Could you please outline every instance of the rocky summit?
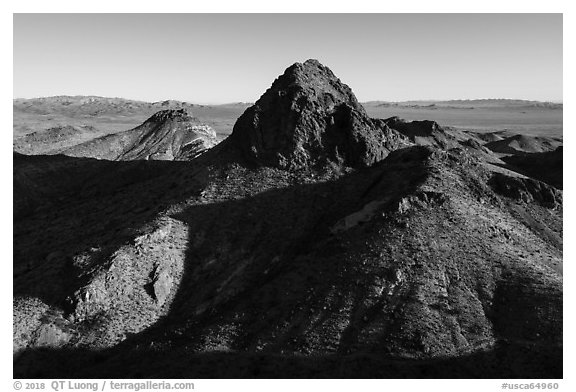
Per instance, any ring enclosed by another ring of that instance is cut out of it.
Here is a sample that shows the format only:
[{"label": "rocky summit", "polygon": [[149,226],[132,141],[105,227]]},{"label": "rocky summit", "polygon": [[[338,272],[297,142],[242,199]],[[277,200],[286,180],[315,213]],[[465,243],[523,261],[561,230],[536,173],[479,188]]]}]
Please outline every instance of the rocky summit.
[{"label": "rocky summit", "polygon": [[350,88],[336,77],[329,68],[325,67],[316,60],[308,60],[303,63],[297,63],[288,68],[259,99],[254,105],[246,110],[236,123],[231,137],[242,150],[246,157],[260,164],[283,168],[295,169],[324,164],[329,161],[351,167],[366,167],[386,157],[390,150],[397,147],[399,136],[394,134],[383,124],[373,122],[359,103]]},{"label": "rocky summit", "polygon": [[[181,378],[286,378],[290,377],[329,378],[553,378],[562,377],[563,264],[562,255],[562,191],[505,162],[483,146],[486,142],[472,133],[454,132],[435,123],[369,118],[350,90],[319,62],[312,60],[290,66],[237,121],[232,136],[198,156],[186,152],[194,137],[179,136],[193,121],[182,111],[161,112],[146,121],[135,134],[112,145],[122,146],[106,159],[92,159],[104,142],[98,139],[81,147],[86,156],[14,156],[14,200],[19,212],[14,224],[14,376],[18,378]],[[167,155],[175,160],[153,160]]]}]

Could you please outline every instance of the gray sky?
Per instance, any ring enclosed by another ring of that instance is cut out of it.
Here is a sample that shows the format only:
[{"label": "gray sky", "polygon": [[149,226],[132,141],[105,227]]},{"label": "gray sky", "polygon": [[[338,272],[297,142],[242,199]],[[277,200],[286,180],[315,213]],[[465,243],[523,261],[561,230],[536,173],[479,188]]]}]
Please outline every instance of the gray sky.
[{"label": "gray sky", "polygon": [[174,99],[198,103],[218,103],[256,100],[289,65],[314,57],[330,68],[340,79],[351,87],[360,101],[379,100],[509,98],[562,101],[562,14],[15,14],[14,19],[14,98],[25,98],[58,95],[98,95],[151,101]]}]

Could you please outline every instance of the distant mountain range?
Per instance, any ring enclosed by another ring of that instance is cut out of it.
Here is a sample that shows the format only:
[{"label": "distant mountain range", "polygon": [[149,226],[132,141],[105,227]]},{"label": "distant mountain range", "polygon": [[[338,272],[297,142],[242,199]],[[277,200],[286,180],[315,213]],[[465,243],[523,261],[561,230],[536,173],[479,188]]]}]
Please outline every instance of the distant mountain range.
[{"label": "distant mountain range", "polygon": [[93,108],[97,107],[124,108],[138,108],[155,107],[159,108],[190,107],[232,106],[249,106],[253,103],[243,102],[235,102],[220,104],[197,104],[184,101],[172,100],[164,100],[152,102],[115,97],[89,96],[78,95],[74,96],[63,95],[57,96],[30,98],[17,98],[13,99],[14,108],[27,108],[34,106],[39,108],[52,106]]},{"label": "distant mountain range", "polygon": [[55,127],[74,126],[80,127],[87,126],[94,127],[98,136],[134,128],[156,113],[161,110],[184,110],[211,126],[220,134],[226,134],[230,132],[236,118],[251,104],[238,102],[220,105],[200,105],[174,100],[166,100],[154,102],[147,102],[135,100],[94,96],[55,96],[49,97],[13,100],[14,125],[13,127],[14,135],[18,137],[22,135]]},{"label": "distant mountain range", "polygon": [[558,109],[563,109],[563,103],[512,99],[474,99],[470,100],[447,100],[443,101],[429,100],[417,100],[397,102],[381,101],[374,101],[364,102],[363,105],[368,106],[384,106],[413,107],[417,108],[430,107],[453,108],[495,108],[499,107],[508,108],[535,108]]},{"label": "distant mountain range", "polygon": [[[90,107],[90,106],[131,107],[135,108],[152,107],[164,108],[183,107],[215,107],[238,106],[247,107],[251,106],[254,102],[234,102],[218,104],[198,104],[185,101],[171,100],[166,100],[151,102],[116,97],[86,96],[79,95],[75,96],[62,95],[58,96],[31,98],[17,98],[13,100],[15,107],[24,107],[48,105],[77,106]],[[515,99],[495,98],[487,99],[466,99],[444,100],[424,100],[390,101],[381,100],[361,102],[362,105],[369,106],[406,106],[423,107],[427,106],[452,107],[468,106],[473,107],[531,107],[557,109],[563,109],[563,103],[559,102]]]}]

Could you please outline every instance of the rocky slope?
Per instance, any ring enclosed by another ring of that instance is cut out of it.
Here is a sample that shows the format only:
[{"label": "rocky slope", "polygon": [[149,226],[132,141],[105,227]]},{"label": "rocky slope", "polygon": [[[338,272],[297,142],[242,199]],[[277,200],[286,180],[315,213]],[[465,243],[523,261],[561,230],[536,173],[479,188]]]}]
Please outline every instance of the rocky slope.
[{"label": "rocky slope", "polygon": [[105,136],[65,149],[62,153],[66,155],[77,157],[91,157],[100,159],[117,160],[190,160],[217,144],[216,133],[208,126],[189,116],[184,109],[159,111],[139,126],[131,130]]},{"label": "rocky slope", "polygon": [[[382,120],[368,118],[349,88],[316,60],[290,66],[237,122],[232,136],[191,161],[112,161],[58,156],[40,157],[15,156],[15,201],[35,192],[44,196],[26,202],[23,215],[14,223],[14,377],[492,377],[553,378],[562,376],[562,192],[536,180],[495,170],[469,148],[433,145],[417,146]],[[60,167],[68,169],[68,180],[50,185],[59,175]]]}]

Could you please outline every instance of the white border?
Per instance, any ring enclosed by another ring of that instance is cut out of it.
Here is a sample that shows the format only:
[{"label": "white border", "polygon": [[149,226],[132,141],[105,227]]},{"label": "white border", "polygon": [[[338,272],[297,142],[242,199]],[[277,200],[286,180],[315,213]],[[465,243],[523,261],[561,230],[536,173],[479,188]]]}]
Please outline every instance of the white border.
[{"label": "white border", "polygon": [[[408,1],[387,2],[356,0],[348,2],[323,2],[308,0],[292,0],[277,4],[268,1],[240,0],[218,0],[194,2],[188,1],[154,1],[122,2],[118,0],[103,0],[87,2],[67,0],[11,1],[2,5],[1,34],[3,54],[3,90],[5,95],[2,100],[2,136],[1,174],[5,190],[2,194],[3,221],[2,228],[2,259],[4,266],[1,297],[2,314],[7,315],[11,313],[12,303],[12,179],[12,155],[9,147],[12,137],[12,93],[7,86],[12,86],[13,64],[7,60],[12,58],[12,14],[23,12],[120,12],[124,13],[141,12],[149,13],[186,12],[225,12],[229,13],[272,12],[300,12],[304,13],[345,12],[384,12],[388,13],[409,12],[431,13],[456,12],[475,13],[479,12],[548,13],[564,13],[564,126],[567,152],[565,164],[565,223],[564,239],[566,245],[564,258],[567,262],[564,269],[568,282],[564,287],[564,332],[565,357],[564,366],[564,380],[559,381],[561,390],[576,390],[573,361],[575,345],[572,331],[576,330],[574,320],[574,269],[573,265],[574,247],[574,182],[570,180],[571,174],[575,172],[576,162],[571,154],[576,128],[572,111],[574,77],[570,71],[576,69],[574,62],[574,40],[576,19],[571,1],[519,1],[485,0],[471,3],[460,0]],[[268,391],[272,388],[277,391],[308,390],[326,388],[332,391],[349,391],[353,389],[387,391],[405,390],[448,391],[499,391],[502,380],[300,380],[277,381],[257,380],[196,380],[196,390],[233,390]],[[5,316],[2,323],[2,385],[8,390],[12,390],[12,348],[11,325]],[[522,380],[509,380],[518,383]]]}]

